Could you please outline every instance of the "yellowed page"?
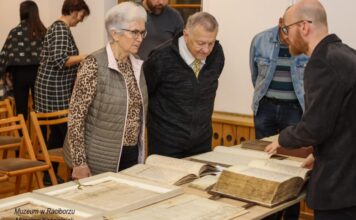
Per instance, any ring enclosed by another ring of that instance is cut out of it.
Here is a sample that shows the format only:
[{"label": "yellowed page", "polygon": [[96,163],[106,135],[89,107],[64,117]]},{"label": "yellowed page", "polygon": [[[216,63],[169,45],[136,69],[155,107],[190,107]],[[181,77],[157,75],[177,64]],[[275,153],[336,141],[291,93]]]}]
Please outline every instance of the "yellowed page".
[{"label": "yellowed page", "polygon": [[282,173],[277,172],[259,168],[247,166],[232,166],[226,169],[227,170],[233,172],[242,174],[248,176],[264,179],[277,182],[283,182],[293,177],[293,176],[288,174]]},{"label": "yellowed page", "polygon": [[274,142],[274,141],[278,141],[279,135],[278,133],[277,135],[266,137],[262,139],[262,140]]},{"label": "yellowed page", "polygon": [[112,180],[108,180],[94,185],[88,185],[84,184],[80,187],[69,190],[61,193],[55,196],[67,200],[74,201],[81,204],[88,205],[98,208],[106,210],[113,210],[118,209],[127,205],[136,203],[142,200],[147,197],[151,197],[155,195],[159,195],[159,193],[147,190],[142,188],[136,187],[130,185],[117,182]]},{"label": "yellowed page", "polygon": [[278,161],[274,160],[253,160],[255,161],[251,161],[249,165],[250,167],[254,167],[262,169],[276,172],[286,174],[293,176],[298,176],[304,179],[305,179],[306,175],[309,171],[309,169],[307,169],[293,165],[292,164],[291,162],[290,164],[284,163],[279,163]]},{"label": "yellowed page", "polygon": [[236,147],[231,147],[217,146],[214,150],[214,151],[227,153],[230,154],[247,157],[251,158],[266,159],[270,158],[272,155],[262,151],[251,150],[247,149],[243,149]]},{"label": "yellowed page", "polygon": [[154,166],[162,167],[173,170],[177,170],[188,173],[196,175],[198,178],[200,175],[200,171],[205,164],[186,160],[169,157],[158,155],[151,155],[147,158],[145,163]]},{"label": "yellowed page", "polygon": [[155,166],[148,164],[138,164],[131,167],[120,172],[120,173],[128,175],[145,179],[153,181],[158,182],[164,183],[172,185],[176,183],[176,182],[189,175],[189,173],[177,170],[168,169],[163,167]]},{"label": "yellowed page", "polygon": [[243,149],[232,147],[217,146],[213,151],[193,156],[190,158],[195,159],[200,161],[204,161],[212,163],[230,166],[231,165],[248,165],[252,160],[259,159],[266,159],[272,156],[267,154],[268,153],[253,150]]},{"label": "yellowed page", "polygon": [[109,219],[132,220],[177,220],[226,220],[231,219],[244,214],[248,212],[243,208],[215,201],[209,200],[209,199],[189,194],[185,194],[150,206],[125,214],[108,216]]},{"label": "yellowed page", "polygon": [[205,191],[212,187],[217,181],[219,177],[219,175],[207,175],[205,176],[195,180],[188,185],[189,187]]}]

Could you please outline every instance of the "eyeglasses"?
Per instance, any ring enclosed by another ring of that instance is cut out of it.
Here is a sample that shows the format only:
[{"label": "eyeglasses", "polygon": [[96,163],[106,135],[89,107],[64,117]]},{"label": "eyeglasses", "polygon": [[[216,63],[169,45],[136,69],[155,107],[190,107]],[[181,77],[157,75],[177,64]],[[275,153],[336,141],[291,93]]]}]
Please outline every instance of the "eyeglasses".
[{"label": "eyeglasses", "polygon": [[282,32],[286,35],[288,35],[289,31],[289,28],[294,25],[304,22],[312,23],[312,21],[308,20],[301,20],[296,22],[295,22],[291,24],[282,26],[281,28]]},{"label": "eyeglasses", "polygon": [[146,30],[142,31],[137,30],[121,29],[122,30],[129,32],[134,39],[137,39],[140,35],[142,38],[143,39],[147,36],[147,32]]}]

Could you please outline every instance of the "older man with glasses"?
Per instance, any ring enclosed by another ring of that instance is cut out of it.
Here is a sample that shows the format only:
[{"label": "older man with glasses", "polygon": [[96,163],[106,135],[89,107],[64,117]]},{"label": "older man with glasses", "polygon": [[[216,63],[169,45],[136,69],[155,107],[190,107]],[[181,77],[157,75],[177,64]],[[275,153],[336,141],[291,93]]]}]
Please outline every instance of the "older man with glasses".
[{"label": "older man with glasses", "polygon": [[224,66],[224,54],[221,46],[216,39],[218,31],[218,24],[215,18],[207,12],[200,12],[189,17],[184,33],[179,35],[170,42],[153,51],[150,57],[144,64],[144,72],[146,79],[149,96],[148,125],[148,154],[157,154],[179,158],[187,157],[193,155],[206,152],[211,150],[212,136],[212,132],[211,117],[213,112],[214,102],[218,85],[218,80]]},{"label": "older man with glasses", "polygon": [[356,141],[356,51],[343,43],[337,35],[328,33],[327,15],[324,8],[318,0],[302,0],[290,8],[285,12],[283,29],[287,36],[290,51],[293,55],[306,54],[311,57],[305,69],[304,79],[305,95],[305,111],[300,122],[281,131],[278,141],[266,147],[266,151],[271,153],[280,147],[292,149],[310,145],[314,147],[314,153],[305,161],[305,166],[313,168],[307,190],[307,205],[314,209],[315,220],[327,220],[331,219],[344,220],[356,219],[356,149],[355,145]]}]

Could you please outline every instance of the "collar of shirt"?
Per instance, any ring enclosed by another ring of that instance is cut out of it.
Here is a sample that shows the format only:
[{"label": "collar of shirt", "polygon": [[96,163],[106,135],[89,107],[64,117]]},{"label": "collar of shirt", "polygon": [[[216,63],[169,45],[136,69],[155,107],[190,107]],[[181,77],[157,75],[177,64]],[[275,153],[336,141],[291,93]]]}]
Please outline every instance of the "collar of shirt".
[{"label": "collar of shirt", "polygon": [[[195,59],[193,55],[190,52],[187,46],[183,36],[181,36],[178,40],[179,52],[181,56],[188,65],[189,65],[192,69],[194,64]],[[201,64],[200,69],[201,69],[203,65],[204,65],[206,60],[204,59],[205,60],[201,60]]]},{"label": "collar of shirt", "polygon": [[[137,59],[131,54],[130,53],[129,57],[137,82],[139,83],[140,76],[141,72],[141,67],[143,63],[143,61],[139,59]],[[118,65],[111,47],[109,42],[106,46],[106,51],[108,58],[108,68],[110,68],[115,70],[118,72],[120,72],[118,68]]]}]

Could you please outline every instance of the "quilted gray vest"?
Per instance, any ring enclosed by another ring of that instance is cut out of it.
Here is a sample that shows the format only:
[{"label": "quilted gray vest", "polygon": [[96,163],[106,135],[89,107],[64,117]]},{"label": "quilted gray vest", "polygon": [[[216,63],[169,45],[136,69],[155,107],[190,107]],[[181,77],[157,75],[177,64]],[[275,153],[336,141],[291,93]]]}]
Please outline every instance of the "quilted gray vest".
[{"label": "quilted gray vest", "polygon": [[[110,171],[117,172],[121,154],[126,117],[127,117],[127,93],[126,84],[123,76],[115,70],[108,68],[108,58],[105,48],[104,48],[93,53],[91,56],[95,57],[98,63],[97,88],[96,94],[92,103],[89,107],[85,123],[85,150],[87,158],[87,162],[90,168],[92,175]],[[138,162],[143,164],[145,155],[145,144],[144,140],[145,134],[145,116],[147,108],[147,90],[144,75],[141,71],[140,75],[139,86],[143,100],[142,123],[141,132],[139,138],[139,155]],[[71,153],[66,149],[65,154]]]}]

